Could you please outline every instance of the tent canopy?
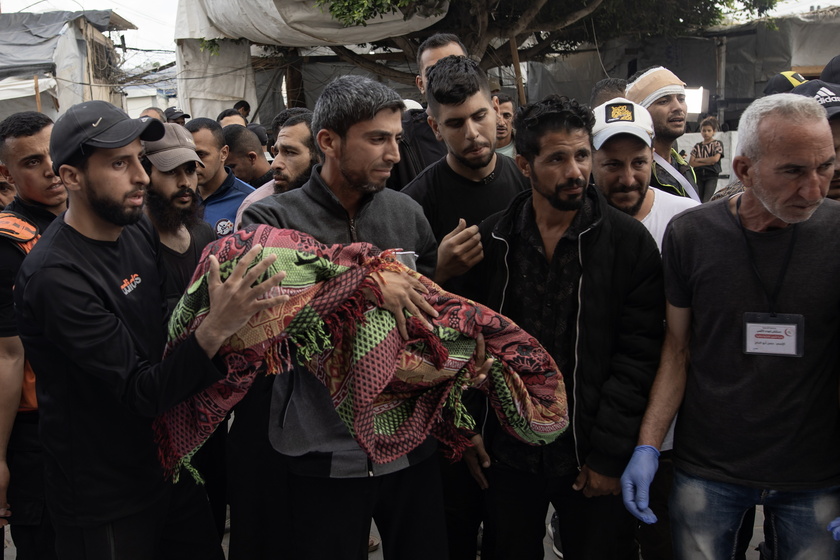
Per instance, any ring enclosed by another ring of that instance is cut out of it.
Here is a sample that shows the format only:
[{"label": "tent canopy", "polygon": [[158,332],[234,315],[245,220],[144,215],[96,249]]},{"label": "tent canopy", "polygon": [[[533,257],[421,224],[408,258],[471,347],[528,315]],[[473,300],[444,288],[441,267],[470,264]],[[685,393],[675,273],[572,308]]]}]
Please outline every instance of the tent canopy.
[{"label": "tent canopy", "polygon": [[445,15],[448,8],[448,2],[442,2],[439,15],[428,17],[416,15],[406,19],[399,13],[386,15],[368,21],[366,26],[345,27],[331,17],[326,7],[316,7],[314,0],[240,0],[234,3],[227,0],[179,0],[175,39],[246,39],[251,42],[268,45],[303,47],[368,43],[421,30],[435,23]]},{"label": "tent canopy", "polygon": [[67,24],[79,18],[84,18],[99,31],[107,31],[137,29],[131,23],[109,10],[95,10],[74,12],[63,11],[40,13],[20,13],[0,14],[0,80],[12,76],[28,76],[45,72],[54,72],[55,68],[54,56],[60,38]]}]

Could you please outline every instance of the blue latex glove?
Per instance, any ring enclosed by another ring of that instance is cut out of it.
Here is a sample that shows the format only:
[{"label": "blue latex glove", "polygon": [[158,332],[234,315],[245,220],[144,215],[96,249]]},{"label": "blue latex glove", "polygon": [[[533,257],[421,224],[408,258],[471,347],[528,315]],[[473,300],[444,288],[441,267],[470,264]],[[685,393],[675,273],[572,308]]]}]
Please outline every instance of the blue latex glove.
[{"label": "blue latex glove", "polygon": [[657,470],[660,453],[655,447],[646,445],[636,447],[632,456],[621,478],[622,496],[625,507],[635,517],[647,524],[652,524],[657,521],[657,517],[649,507],[649,498],[650,486]]},{"label": "blue latex glove", "polygon": [[827,526],[827,530],[832,533],[832,535],[835,541],[840,541],[840,517],[833,519],[833,521]]}]

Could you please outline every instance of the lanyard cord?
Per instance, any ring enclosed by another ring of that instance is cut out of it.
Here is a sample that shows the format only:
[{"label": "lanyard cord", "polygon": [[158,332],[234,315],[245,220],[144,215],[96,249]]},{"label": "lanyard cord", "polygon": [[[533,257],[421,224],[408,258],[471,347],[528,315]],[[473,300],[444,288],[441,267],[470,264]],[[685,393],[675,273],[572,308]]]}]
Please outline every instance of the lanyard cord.
[{"label": "lanyard cord", "polygon": [[793,224],[792,229],[791,238],[774,291],[772,295],[768,292],[765,284],[758,270],[752,248],[750,244],[740,216],[741,197],[739,196],[736,202],[736,214],[738,222],[746,247],[748,256],[753,272],[761,287],[768,302],[769,310],[771,316],[776,316],[775,307],[777,299],[779,295],[792,257],[793,249],[795,244],[798,224]]}]

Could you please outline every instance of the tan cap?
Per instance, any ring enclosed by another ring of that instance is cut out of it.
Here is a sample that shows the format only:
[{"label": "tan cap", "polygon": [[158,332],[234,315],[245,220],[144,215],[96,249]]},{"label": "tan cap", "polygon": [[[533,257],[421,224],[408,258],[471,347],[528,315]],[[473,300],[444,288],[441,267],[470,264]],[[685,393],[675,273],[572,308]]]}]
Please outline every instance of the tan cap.
[{"label": "tan cap", "polygon": [[164,123],[165,134],[160,140],[144,142],[146,156],[157,169],[163,172],[171,171],[184,163],[193,161],[202,167],[205,166],[197,155],[194,140],[192,134],[179,124],[173,123]]}]

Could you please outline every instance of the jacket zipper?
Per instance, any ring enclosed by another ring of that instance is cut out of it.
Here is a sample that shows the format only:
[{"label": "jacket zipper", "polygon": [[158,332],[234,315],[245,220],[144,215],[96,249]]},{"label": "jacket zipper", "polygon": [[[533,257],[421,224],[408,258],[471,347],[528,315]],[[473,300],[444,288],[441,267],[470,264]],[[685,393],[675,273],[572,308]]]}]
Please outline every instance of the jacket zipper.
[{"label": "jacket zipper", "polygon": [[358,242],[357,235],[355,220],[354,218],[349,218],[349,223],[348,221],[350,235],[351,239],[351,242]]},{"label": "jacket zipper", "polygon": [[505,247],[504,261],[505,269],[505,279],[502,291],[502,298],[500,302],[498,312],[504,316],[504,304],[509,283],[509,272],[508,257],[510,250],[509,244],[505,238],[498,236],[494,230],[491,234],[491,237],[504,243]]},{"label": "jacket zipper", "polygon": [[579,401],[577,397],[578,389],[578,384],[577,375],[579,364],[579,350],[581,327],[582,295],[584,272],[582,241],[583,235],[589,232],[592,228],[592,225],[578,235],[578,240],[579,262],[581,269],[581,274],[578,287],[578,307],[576,323],[575,350],[575,364],[572,375],[574,387],[573,392],[573,399],[575,404],[573,416],[571,420],[576,459],[578,466],[578,470],[582,470],[582,463],[580,457],[577,432],[577,424],[576,420]]}]

